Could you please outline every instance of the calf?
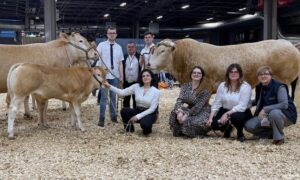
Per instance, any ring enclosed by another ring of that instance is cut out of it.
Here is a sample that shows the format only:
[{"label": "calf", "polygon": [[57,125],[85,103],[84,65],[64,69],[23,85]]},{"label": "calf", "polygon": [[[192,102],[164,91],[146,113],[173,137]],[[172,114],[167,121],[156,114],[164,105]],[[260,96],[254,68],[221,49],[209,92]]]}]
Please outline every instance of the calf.
[{"label": "calf", "polygon": [[12,66],[9,71],[7,81],[8,94],[11,98],[11,102],[9,106],[8,123],[8,138],[14,138],[14,122],[17,111],[26,97],[30,94],[36,99],[38,108],[39,115],[38,119],[39,125],[48,126],[44,116],[46,110],[45,106],[48,99],[53,98],[59,99],[70,103],[71,117],[71,125],[76,127],[76,123],[81,131],[85,131],[85,128],[82,126],[80,116],[80,104],[86,100],[93,89],[100,87],[102,81],[106,80],[106,70],[100,67],[90,68],[84,67],[56,68],[43,65],[24,63],[20,63]]}]

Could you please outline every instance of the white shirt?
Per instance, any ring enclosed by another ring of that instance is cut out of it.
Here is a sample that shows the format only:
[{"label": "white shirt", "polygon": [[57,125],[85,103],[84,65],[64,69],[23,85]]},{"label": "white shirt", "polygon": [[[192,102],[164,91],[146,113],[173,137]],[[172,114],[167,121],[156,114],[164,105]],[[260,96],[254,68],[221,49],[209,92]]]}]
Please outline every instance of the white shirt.
[{"label": "white shirt", "polygon": [[115,87],[111,85],[110,88],[112,91],[121,96],[126,96],[134,94],[135,96],[136,103],[137,107],[139,107],[148,108],[148,109],[136,115],[137,118],[140,119],[149,114],[153,113],[156,109],[158,107],[159,101],[160,93],[158,89],[152,86],[151,86],[149,90],[144,94],[144,87],[139,87],[141,86],[137,83],[125,89],[120,89]]},{"label": "white shirt", "polygon": [[216,96],[213,104],[210,111],[214,112],[218,111],[220,107],[222,107],[226,109],[231,110],[234,112],[245,112],[246,109],[251,107],[251,96],[252,92],[251,87],[247,82],[244,82],[241,86],[239,91],[237,92],[229,92],[227,87],[225,87],[225,82],[222,82],[219,86],[217,90]]},{"label": "white shirt", "polygon": [[[144,66],[142,66],[147,68],[147,64],[148,64],[151,57],[150,50],[154,45],[155,47],[155,44],[153,43],[148,47],[146,46],[142,49],[140,54],[144,56]],[[158,71],[157,70],[153,70],[151,71],[155,74],[158,74]]]},{"label": "white shirt", "polygon": [[[115,42],[113,46],[113,69],[111,69],[110,49],[110,44],[111,44],[108,40],[103,42],[102,42],[97,46],[97,50],[100,56],[96,66],[100,66],[108,69],[109,71],[109,73],[107,75],[107,79],[111,79],[120,78],[119,65],[120,62],[123,61],[124,58],[122,49],[120,45]],[[117,77],[115,77],[110,73],[112,73]]]},{"label": "white shirt", "polygon": [[135,55],[129,55],[128,53],[128,56],[126,60],[125,61],[125,77],[124,77],[125,79],[128,83],[137,82],[139,73],[139,61],[136,57]]}]

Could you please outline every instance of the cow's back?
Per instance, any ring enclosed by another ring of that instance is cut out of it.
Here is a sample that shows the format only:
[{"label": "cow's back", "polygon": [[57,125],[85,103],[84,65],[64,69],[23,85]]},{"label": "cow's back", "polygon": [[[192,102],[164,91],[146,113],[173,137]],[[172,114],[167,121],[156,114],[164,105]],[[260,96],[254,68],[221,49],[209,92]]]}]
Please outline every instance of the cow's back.
[{"label": "cow's back", "polygon": [[62,67],[66,65],[66,60],[62,58],[65,54],[64,47],[64,43],[59,40],[57,40],[47,43],[41,43],[25,45],[0,45],[0,55],[1,53],[0,60],[0,93],[7,92],[6,82],[7,76],[9,69],[13,64],[26,62],[30,63],[43,64],[51,66]]},{"label": "cow's back", "polygon": [[298,76],[300,67],[300,53],[290,42],[283,40],[268,40],[255,43],[248,43],[236,45],[222,46],[216,46],[204,43],[200,43],[191,39],[184,39],[182,40],[176,41],[176,48],[173,53],[173,63],[174,69],[172,73],[177,73],[177,77],[181,77],[181,82],[185,82],[190,81],[190,77],[185,75],[194,65],[199,65],[203,67],[206,73],[207,86],[211,86],[214,92],[219,83],[224,80],[225,73],[228,66],[233,63],[237,63],[241,65],[244,72],[245,80],[249,82],[253,87],[258,81],[256,75],[256,70],[261,66],[265,65],[269,66],[273,69],[274,77],[286,83],[290,83]]}]

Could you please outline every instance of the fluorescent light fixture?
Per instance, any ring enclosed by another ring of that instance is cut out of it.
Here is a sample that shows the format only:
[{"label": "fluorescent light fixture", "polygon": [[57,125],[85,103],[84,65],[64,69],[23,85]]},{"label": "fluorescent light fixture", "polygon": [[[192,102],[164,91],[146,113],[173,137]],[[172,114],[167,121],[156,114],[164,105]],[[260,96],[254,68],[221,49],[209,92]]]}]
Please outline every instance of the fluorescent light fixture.
[{"label": "fluorescent light fixture", "polygon": [[104,15],[105,18],[109,17],[110,14],[107,13],[105,14]]},{"label": "fluorescent light fixture", "polygon": [[206,20],[209,21],[214,19],[212,16],[211,18],[207,18]]},{"label": "fluorescent light fixture", "polygon": [[127,5],[127,4],[128,3],[124,2],[120,4],[120,7],[123,7]]},{"label": "fluorescent light fixture", "polygon": [[246,9],[246,7],[244,7],[237,10],[241,11],[245,11]]},{"label": "fluorescent light fixture", "polygon": [[243,14],[240,12],[226,12],[227,14],[238,15]]},{"label": "fluorescent light fixture", "polygon": [[180,8],[182,9],[186,9],[190,7],[190,5],[188,4],[184,5]]},{"label": "fluorescent light fixture", "polygon": [[189,38],[191,36],[188,34],[184,36],[186,37],[184,38]]},{"label": "fluorescent light fixture", "polygon": [[164,17],[161,15],[156,18],[157,19],[162,19]]},{"label": "fluorescent light fixture", "polygon": [[247,14],[240,17],[240,19],[250,19],[255,17],[259,14],[255,13],[254,15],[251,14]]},{"label": "fluorescent light fixture", "polygon": [[212,28],[214,28],[219,26],[224,23],[222,22],[217,22],[213,23],[209,23],[203,24],[203,27]]}]

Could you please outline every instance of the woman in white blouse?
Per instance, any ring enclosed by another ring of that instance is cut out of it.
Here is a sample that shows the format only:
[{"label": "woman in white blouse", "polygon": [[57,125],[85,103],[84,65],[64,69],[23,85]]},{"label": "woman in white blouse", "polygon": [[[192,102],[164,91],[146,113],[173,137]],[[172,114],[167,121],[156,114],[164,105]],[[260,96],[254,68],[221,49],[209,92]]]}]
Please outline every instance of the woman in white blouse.
[{"label": "woman in white blouse", "polygon": [[134,128],[133,123],[140,123],[140,125],[143,130],[143,134],[147,135],[151,133],[153,124],[156,120],[158,112],[158,107],[160,94],[158,89],[154,87],[155,82],[154,75],[150,69],[144,69],[141,73],[138,79],[138,83],[134,84],[129,87],[125,89],[120,89],[115,87],[111,85],[108,82],[102,83],[112,91],[121,96],[126,96],[134,94],[136,102],[137,107],[134,109],[127,107],[121,108],[121,116],[124,124],[124,128],[125,128],[127,132],[134,132]]},{"label": "woman in white blouse", "polygon": [[243,133],[244,124],[248,119],[252,118],[252,114],[249,108],[251,107],[251,87],[248,83],[243,80],[243,73],[240,64],[231,64],[227,69],[225,78],[225,82],[223,82],[219,85],[215,99],[211,108],[211,112],[207,124],[209,126],[214,130],[221,130],[224,134],[224,138],[229,138],[232,130],[232,125],[236,126],[237,132],[237,140],[241,142],[245,141],[245,137]]}]

